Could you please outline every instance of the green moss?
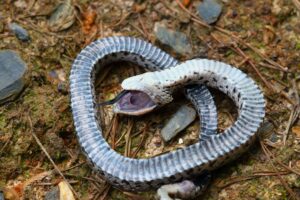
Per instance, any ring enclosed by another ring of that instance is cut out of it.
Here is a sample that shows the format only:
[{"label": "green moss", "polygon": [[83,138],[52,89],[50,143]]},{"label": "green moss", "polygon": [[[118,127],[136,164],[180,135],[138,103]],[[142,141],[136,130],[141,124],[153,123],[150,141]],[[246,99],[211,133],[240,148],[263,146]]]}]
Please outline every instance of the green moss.
[{"label": "green moss", "polygon": [[[6,118],[4,114],[2,113],[0,113],[0,130],[5,130],[4,129],[4,128],[7,124]],[[1,131],[0,132],[1,134]]]},{"label": "green moss", "polygon": [[300,50],[300,41],[297,41],[295,48],[296,50]]}]

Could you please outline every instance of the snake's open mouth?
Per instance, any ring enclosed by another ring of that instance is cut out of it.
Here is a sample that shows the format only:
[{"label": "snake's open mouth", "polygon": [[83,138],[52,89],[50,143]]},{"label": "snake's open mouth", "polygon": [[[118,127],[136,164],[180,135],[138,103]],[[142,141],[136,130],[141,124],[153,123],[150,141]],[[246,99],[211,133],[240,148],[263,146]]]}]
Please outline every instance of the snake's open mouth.
[{"label": "snake's open mouth", "polygon": [[141,115],[147,113],[151,111],[158,106],[156,104],[146,93],[140,91],[132,90],[127,90],[125,94],[120,98],[118,100],[114,105],[114,112],[117,113],[125,114],[130,115]]}]

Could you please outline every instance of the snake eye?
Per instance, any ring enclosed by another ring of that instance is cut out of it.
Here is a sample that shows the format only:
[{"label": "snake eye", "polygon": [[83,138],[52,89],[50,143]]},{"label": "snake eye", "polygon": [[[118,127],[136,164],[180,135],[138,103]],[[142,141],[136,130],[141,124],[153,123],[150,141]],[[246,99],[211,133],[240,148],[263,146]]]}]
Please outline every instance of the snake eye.
[{"label": "snake eye", "polygon": [[119,113],[131,115],[141,115],[151,111],[152,110],[157,106],[155,102],[145,93],[140,91],[126,91],[126,94],[121,97],[114,105],[114,111],[115,113]]}]

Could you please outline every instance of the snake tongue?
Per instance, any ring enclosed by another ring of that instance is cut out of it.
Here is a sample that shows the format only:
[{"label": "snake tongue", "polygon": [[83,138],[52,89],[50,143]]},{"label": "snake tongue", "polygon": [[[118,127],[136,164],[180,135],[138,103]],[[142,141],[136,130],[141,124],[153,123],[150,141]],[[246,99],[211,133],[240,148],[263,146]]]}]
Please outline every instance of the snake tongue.
[{"label": "snake tongue", "polygon": [[147,113],[151,111],[158,106],[156,104],[146,93],[139,91],[132,90],[128,90],[127,89],[126,94],[122,95],[114,105],[114,112],[117,113],[125,114],[130,115],[141,115]]}]

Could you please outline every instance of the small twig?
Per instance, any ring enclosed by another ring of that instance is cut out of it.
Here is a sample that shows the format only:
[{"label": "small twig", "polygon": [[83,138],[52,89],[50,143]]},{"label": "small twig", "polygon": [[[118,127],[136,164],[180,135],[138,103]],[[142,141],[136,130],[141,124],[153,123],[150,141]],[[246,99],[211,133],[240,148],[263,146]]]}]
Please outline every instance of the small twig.
[{"label": "small twig", "polygon": [[[0,150],[0,156],[1,156],[4,150],[7,146],[11,140],[13,136],[13,134],[10,134],[9,138],[7,138],[7,140]],[[1,133],[1,132],[0,131],[0,133]]]},{"label": "small twig", "polygon": [[144,24],[140,14],[138,14],[138,19],[144,33],[144,34],[149,42],[150,39],[149,34]]},{"label": "small twig", "polygon": [[100,37],[101,39],[104,35],[104,29],[103,24],[103,20],[100,20],[100,25],[99,23],[100,29]]},{"label": "small twig", "polygon": [[124,195],[128,196],[135,200],[145,200],[145,198],[146,197],[139,195],[129,192],[122,191]]},{"label": "small twig", "polygon": [[33,126],[32,121],[30,116],[28,114],[28,119],[30,126],[31,127],[30,132],[35,139],[37,143],[45,154],[51,163],[54,167],[57,172],[64,180],[70,188],[74,194],[77,198],[78,199],[80,199],[79,196],[74,189],[70,184],[58,167],[53,160],[42,144],[37,136],[34,132],[33,130]]},{"label": "small twig", "polygon": [[105,139],[108,140],[108,138],[110,135],[110,133],[112,129],[115,124],[114,125],[115,119],[117,116],[118,115],[113,115],[111,122],[112,123],[108,123],[110,124],[109,128],[105,131],[104,136]]},{"label": "small twig", "polygon": [[113,125],[112,127],[110,137],[111,135],[111,143],[112,149],[115,149],[116,145],[116,134],[119,124],[118,115],[114,115],[114,118],[112,123]]},{"label": "small twig", "polygon": [[144,139],[146,139],[145,135],[146,137],[147,127],[148,129],[148,124],[147,124],[144,129],[142,135],[142,137],[138,146],[134,153],[130,156],[133,158],[135,158],[143,145],[144,144],[146,140]]},{"label": "small twig", "polygon": [[270,64],[262,62],[259,62],[258,64],[263,67],[269,68],[274,70],[278,70],[283,72],[287,72],[287,71],[280,68],[274,66]]},{"label": "small twig", "polygon": [[288,166],[277,160],[274,154],[267,148],[266,149],[266,150],[269,154],[275,161],[276,162],[281,166],[287,170],[296,174],[300,176],[300,172],[299,172],[295,170],[289,166]]},{"label": "small twig", "polygon": [[82,162],[77,164],[66,169],[60,171],[65,172],[71,170],[80,166],[86,163],[86,161],[84,161]]},{"label": "small twig", "polygon": [[293,78],[292,83],[293,89],[295,97],[296,103],[296,104],[300,104],[299,94],[298,91],[296,83],[296,80],[294,79]]},{"label": "small twig", "polygon": [[300,109],[300,104],[296,104],[298,105],[293,106],[293,108],[290,115],[288,123],[284,132],[283,133],[283,143],[285,146],[286,142],[286,141],[288,137],[290,129],[295,122],[298,117],[299,117]]},{"label": "small twig", "polygon": [[79,174],[65,173],[66,176],[74,177],[87,180],[90,181],[96,182],[102,184],[104,183],[104,181],[102,182],[93,178],[83,176],[77,175]]},{"label": "small twig", "polygon": [[128,157],[130,156],[131,140],[131,138],[130,135],[133,127],[133,123],[134,124],[132,119],[129,119],[128,124],[126,135],[125,140],[126,141],[125,146],[125,150],[124,155]]},{"label": "small twig", "polygon": [[274,91],[273,87],[270,85],[268,81],[264,78],[260,72],[256,67],[255,65],[249,57],[239,48],[237,44],[234,43],[232,48],[236,49],[239,54],[243,57],[245,58],[243,59],[247,59],[247,61],[249,64],[260,78],[268,88],[272,91]]},{"label": "small twig", "polygon": [[108,194],[110,189],[111,189],[111,185],[107,185],[105,189],[102,193],[100,197],[99,195],[99,198],[95,198],[101,200],[105,200]]},{"label": "small twig", "polygon": [[142,35],[144,36],[142,37],[147,37],[144,32],[144,31],[134,24],[130,22],[129,21],[129,25],[130,25],[134,28]]},{"label": "small twig", "polygon": [[249,57],[245,58],[241,61],[241,62],[236,65],[238,68],[242,66],[243,65],[248,62],[249,58]]},{"label": "small twig", "polygon": [[260,142],[260,146],[261,144],[262,149],[271,165],[275,172],[277,172],[277,174],[276,174],[278,178],[287,191],[293,199],[298,200],[300,199],[293,191],[288,185],[286,182],[279,173],[273,162],[273,160],[271,158],[267,148],[261,140]]},{"label": "small twig", "polygon": [[108,26],[110,28],[111,28],[121,25],[126,19],[127,18],[133,13],[131,12],[127,13],[126,14],[121,16],[121,18],[116,24]]}]

